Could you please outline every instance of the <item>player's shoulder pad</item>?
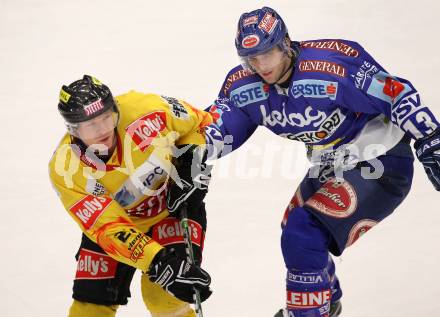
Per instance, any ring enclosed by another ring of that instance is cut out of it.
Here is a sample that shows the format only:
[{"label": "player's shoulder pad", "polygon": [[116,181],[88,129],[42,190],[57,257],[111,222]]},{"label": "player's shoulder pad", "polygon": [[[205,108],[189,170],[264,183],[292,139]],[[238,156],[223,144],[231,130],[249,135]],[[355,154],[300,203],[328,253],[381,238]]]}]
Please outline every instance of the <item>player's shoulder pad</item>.
[{"label": "player's shoulder pad", "polygon": [[304,41],[299,43],[300,47],[300,52],[297,61],[296,69],[297,73],[297,78],[301,79],[306,78],[313,78],[327,80],[343,81],[348,78],[350,73],[354,70],[351,69],[357,66],[364,57],[365,52],[362,46],[355,42],[341,39],[322,39],[318,40]]},{"label": "player's shoulder pad", "polygon": [[356,58],[362,55],[364,48],[358,43],[353,41],[342,39],[318,39],[316,40],[311,40],[303,41],[299,42],[302,54],[308,56],[313,57],[313,56],[326,58],[337,58],[338,56],[345,57],[349,57]]},{"label": "player's shoulder pad", "polygon": [[120,114],[120,123],[122,126],[127,125],[143,116],[153,113],[162,112],[169,112],[170,108],[167,101],[161,95],[153,93],[143,93],[132,90],[127,93],[115,97],[116,102],[118,106]]},{"label": "player's shoulder pad", "polygon": [[257,82],[261,82],[261,78],[250,69],[244,69],[242,65],[238,65],[229,71],[221,88],[220,96],[229,98],[231,91],[243,86]]},{"label": "player's shoulder pad", "polygon": [[[64,155],[62,152],[66,152],[67,147],[68,148],[71,148],[71,138],[69,134],[67,133],[64,134],[64,135],[57,145],[49,161],[49,168],[54,168],[56,161],[59,157],[60,153]],[[64,163],[63,166],[64,168]]]}]

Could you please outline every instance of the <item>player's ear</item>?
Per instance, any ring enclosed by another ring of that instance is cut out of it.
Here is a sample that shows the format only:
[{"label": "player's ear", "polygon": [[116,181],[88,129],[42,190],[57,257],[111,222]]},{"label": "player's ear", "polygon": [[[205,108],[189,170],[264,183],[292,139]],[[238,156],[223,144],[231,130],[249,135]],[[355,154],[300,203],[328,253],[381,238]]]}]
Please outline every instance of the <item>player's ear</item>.
[{"label": "player's ear", "polygon": [[293,56],[293,53],[291,49],[290,48],[291,41],[289,36],[287,33],[283,41],[283,49],[286,53],[287,51],[288,56],[291,57]]}]

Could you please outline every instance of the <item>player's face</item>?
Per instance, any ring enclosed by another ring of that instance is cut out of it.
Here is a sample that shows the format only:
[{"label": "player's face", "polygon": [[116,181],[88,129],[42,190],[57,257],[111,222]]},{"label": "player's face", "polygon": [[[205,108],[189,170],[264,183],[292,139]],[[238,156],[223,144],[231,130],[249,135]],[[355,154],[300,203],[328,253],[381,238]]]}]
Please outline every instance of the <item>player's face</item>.
[{"label": "player's face", "polygon": [[108,149],[112,149],[115,143],[115,128],[117,120],[117,114],[111,110],[110,110],[90,120],[83,122],[79,123],[78,129],[77,133],[79,138],[88,146],[92,146],[103,150],[105,146]]},{"label": "player's face", "polygon": [[289,76],[291,71],[286,72],[286,71],[290,65],[290,57],[286,53],[282,51],[280,47],[277,46],[264,53],[250,57],[247,60],[248,64],[263,78],[266,83],[271,84],[280,83],[286,80]]}]

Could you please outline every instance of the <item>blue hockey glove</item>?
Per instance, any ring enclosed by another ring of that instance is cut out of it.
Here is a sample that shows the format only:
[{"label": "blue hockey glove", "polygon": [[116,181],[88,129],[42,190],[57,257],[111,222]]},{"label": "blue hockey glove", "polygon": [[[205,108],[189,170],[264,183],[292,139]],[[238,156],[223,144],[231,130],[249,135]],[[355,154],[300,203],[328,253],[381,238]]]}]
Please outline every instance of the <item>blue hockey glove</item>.
[{"label": "blue hockey glove", "polygon": [[429,179],[433,184],[436,190],[440,192],[440,129],[438,129],[428,136],[418,140],[415,142],[414,147],[415,148],[417,157],[422,164]]}]

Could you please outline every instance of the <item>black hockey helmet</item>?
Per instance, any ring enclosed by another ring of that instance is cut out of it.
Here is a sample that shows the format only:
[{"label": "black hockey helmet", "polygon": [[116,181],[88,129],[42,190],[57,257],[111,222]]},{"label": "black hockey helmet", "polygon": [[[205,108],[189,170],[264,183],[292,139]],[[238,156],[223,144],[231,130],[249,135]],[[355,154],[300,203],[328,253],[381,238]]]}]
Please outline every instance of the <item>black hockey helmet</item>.
[{"label": "black hockey helmet", "polygon": [[65,120],[67,124],[74,124],[92,119],[111,109],[115,112],[118,113],[117,107],[110,90],[107,86],[103,84],[97,79],[88,75],[84,75],[82,79],[76,81],[67,86],[63,85],[60,92],[58,107],[58,110]]}]

